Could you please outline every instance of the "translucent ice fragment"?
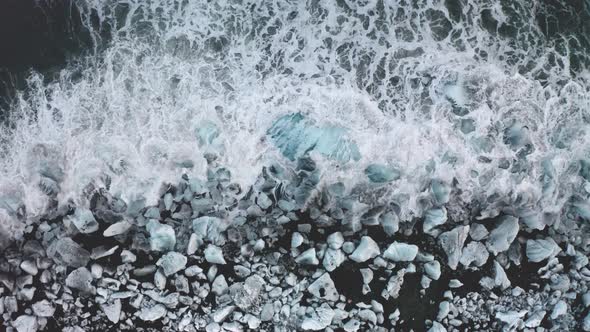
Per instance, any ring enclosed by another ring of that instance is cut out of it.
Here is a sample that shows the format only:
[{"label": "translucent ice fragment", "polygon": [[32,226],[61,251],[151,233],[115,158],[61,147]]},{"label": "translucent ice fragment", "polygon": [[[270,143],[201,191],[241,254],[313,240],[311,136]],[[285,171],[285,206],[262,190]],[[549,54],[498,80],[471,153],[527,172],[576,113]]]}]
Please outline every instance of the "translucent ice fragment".
[{"label": "translucent ice fragment", "polygon": [[408,262],[414,260],[418,252],[418,246],[404,243],[394,242],[389,246],[383,254],[383,258],[384,257],[395,262]]},{"label": "translucent ice fragment", "polygon": [[202,122],[199,126],[196,131],[197,138],[200,146],[212,144],[215,139],[219,136],[219,130],[216,125],[212,122],[207,120]]},{"label": "translucent ice fragment", "polygon": [[161,267],[165,275],[168,276],[172,275],[181,270],[185,268],[187,263],[187,257],[177,252],[168,252],[160,258],[156,264]]},{"label": "translucent ice fragment", "polygon": [[380,164],[372,164],[365,168],[364,172],[371,182],[376,183],[385,183],[389,182],[394,181],[400,178],[400,171],[393,167]]},{"label": "translucent ice fragment", "polygon": [[548,237],[549,238],[536,240],[528,239],[526,245],[526,254],[528,259],[533,262],[539,262],[543,260],[555,256],[562,250],[552,238]]},{"label": "translucent ice fragment", "polygon": [[283,116],[275,121],[267,133],[271,138],[284,156],[293,161],[311,151],[316,151],[329,158],[341,162],[346,162],[360,159],[360,153],[356,144],[347,137],[346,129],[334,126],[316,127],[311,121],[306,119],[301,113],[296,113]]},{"label": "translucent ice fragment", "polygon": [[91,233],[97,231],[99,227],[98,223],[90,210],[81,208],[77,208],[75,213],[71,220],[78,230],[82,233]]},{"label": "translucent ice fragment", "polygon": [[428,234],[432,234],[434,228],[443,224],[447,221],[447,212],[445,208],[441,207],[442,208],[431,209],[426,211],[424,219],[423,228],[424,233]]},{"label": "translucent ice fragment", "polygon": [[439,205],[443,205],[449,202],[451,189],[449,185],[445,182],[441,180],[437,179],[433,179],[431,183],[431,189],[435,203]]},{"label": "translucent ice fragment", "polygon": [[497,227],[490,232],[486,245],[488,249],[491,253],[495,255],[501,252],[508,250],[509,246],[515,239],[519,229],[518,219],[512,216],[507,215],[498,218]]},{"label": "translucent ice fragment", "polygon": [[149,241],[150,241],[151,250],[158,251],[166,251],[173,250],[176,243],[176,235],[174,230],[170,225],[161,224],[156,220],[150,220],[146,226],[146,228],[150,235]]},{"label": "translucent ice fragment", "polygon": [[354,261],[360,263],[364,262],[375,257],[380,254],[380,250],[377,244],[371,237],[367,236],[363,236],[358,246],[352,254],[351,254],[349,258]]}]

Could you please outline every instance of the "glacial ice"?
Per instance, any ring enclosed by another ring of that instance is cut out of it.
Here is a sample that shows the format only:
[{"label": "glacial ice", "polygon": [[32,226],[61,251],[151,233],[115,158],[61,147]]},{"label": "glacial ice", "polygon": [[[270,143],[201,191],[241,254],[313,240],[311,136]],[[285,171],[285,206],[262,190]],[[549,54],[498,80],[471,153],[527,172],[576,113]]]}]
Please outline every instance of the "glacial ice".
[{"label": "glacial ice", "polygon": [[383,257],[395,262],[408,262],[413,261],[418,253],[418,247],[415,245],[403,243],[395,242],[389,246],[383,254]]},{"label": "glacial ice", "polygon": [[399,170],[393,167],[380,164],[371,164],[365,168],[365,173],[371,182],[378,183],[385,183],[393,181],[399,179],[401,175]]},{"label": "glacial ice", "polygon": [[300,113],[286,115],[276,120],[267,132],[283,155],[287,158],[293,161],[302,156],[312,151],[316,151],[327,157],[340,162],[356,161],[360,159],[360,154],[358,148],[355,143],[347,138],[345,129],[333,126],[317,127]]},{"label": "glacial ice", "polygon": [[526,255],[529,260],[533,262],[539,262],[543,260],[555,256],[562,250],[553,239],[549,237],[535,240],[531,239],[527,240],[526,247]]},{"label": "glacial ice", "polygon": [[165,254],[157,261],[156,265],[162,267],[163,271],[166,276],[170,276],[185,268],[187,263],[187,257],[177,252],[172,251]]},{"label": "glacial ice", "polygon": [[458,226],[452,230],[441,234],[438,238],[438,240],[447,256],[448,260],[448,264],[450,268],[454,270],[456,269],[462,254],[463,246],[468,234],[469,230],[469,226]]},{"label": "glacial ice", "polygon": [[357,247],[354,251],[349,257],[353,261],[360,263],[364,262],[377,256],[381,253],[377,243],[371,238],[367,236],[363,236],[360,242]]},{"label": "glacial ice", "polygon": [[151,249],[155,251],[169,251],[174,249],[176,242],[176,235],[174,230],[171,226],[164,224],[159,223],[157,220],[151,219],[146,226],[146,228],[150,235],[149,239],[150,243]]},{"label": "glacial ice", "polygon": [[91,233],[96,231],[99,229],[99,225],[95,218],[90,210],[87,209],[77,208],[71,220],[78,230],[82,233]]},{"label": "glacial ice", "polygon": [[496,222],[496,227],[490,232],[487,240],[486,245],[488,249],[492,254],[497,255],[498,253],[506,251],[514,240],[519,230],[518,219],[512,216],[507,215],[499,217]]}]

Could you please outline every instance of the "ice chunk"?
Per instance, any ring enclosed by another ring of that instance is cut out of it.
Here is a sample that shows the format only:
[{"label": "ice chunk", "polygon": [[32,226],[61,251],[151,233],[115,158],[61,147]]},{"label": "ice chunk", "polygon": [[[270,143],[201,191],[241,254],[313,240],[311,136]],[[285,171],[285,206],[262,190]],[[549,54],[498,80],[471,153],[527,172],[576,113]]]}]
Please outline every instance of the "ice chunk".
[{"label": "ice chunk", "polygon": [[162,318],[166,315],[167,311],[164,305],[160,304],[157,304],[151,307],[145,307],[140,310],[138,314],[138,316],[141,320],[146,321],[154,321],[158,320]]},{"label": "ice chunk", "polygon": [[204,251],[205,257],[207,261],[213,264],[219,264],[223,265],[226,264],[221,248],[218,247],[210,243]]},{"label": "ice chunk", "polygon": [[427,276],[432,279],[434,280],[438,280],[440,278],[441,274],[441,266],[439,262],[435,260],[434,261],[428,262],[424,264],[424,270]]},{"label": "ice chunk", "polygon": [[76,227],[81,233],[93,233],[99,229],[99,225],[95,218],[90,210],[81,208],[77,208],[74,215],[71,219],[73,223]]},{"label": "ice chunk", "polygon": [[115,223],[111,225],[103,232],[103,236],[108,237],[110,237],[122,234],[127,232],[132,226],[132,224],[124,220]]},{"label": "ice chunk", "polygon": [[59,239],[55,242],[49,247],[47,252],[49,257],[62,264],[76,268],[81,267],[86,265],[90,259],[90,253],[75,242],[71,238],[67,237],[64,237]]},{"label": "ice chunk", "polygon": [[447,222],[447,210],[443,207],[440,208],[437,208],[426,211],[424,218],[423,228],[423,232],[434,236],[436,234],[433,229]]},{"label": "ice chunk", "polygon": [[309,286],[307,290],[316,297],[329,301],[337,301],[339,297],[338,291],[336,290],[335,285],[329,274],[330,273],[325,273],[317,279]]},{"label": "ice chunk", "polygon": [[331,159],[341,162],[347,162],[351,160],[360,160],[360,154],[357,145],[346,137],[346,130],[342,128],[333,126],[319,127],[314,126],[312,122],[304,117],[301,113],[296,113],[283,116],[275,121],[267,133],[284,156],[293,161],[311,151],[316,151]]},{"label": "ice chunk", "polygon": [[438,206],[443,205],[449,202],[451,189],[447,183],[442,180],[438,179],[434,179],[431,183],[431,189],[433,196],[434,201]]},{"label": "ice chunk", "polygon": [[211,316],[214,322],[219,323],[223,322],[235,309],[237,307],[233,305],[228,305],[217,310],[211,314]]},{"label": "ice chunk", "polygon": [[245,280],[244,283],[235,283],[230,286],[230,295],[234,302],[239,308],[243,310],[247,310],[259,301],[260,293],[264,286],[266,282],[260,276],[256,275],[252,275]]},{"label": "ice chunk", "polygon": [[220,218],[207,216],[203,216],[193,220],[192,225],[193,231],[197,236],[200,244],[205,238],[211,242],[217,241],[221,233],[227,228],[227,224],[224,223]]},{"label": "ice chunk", "polygon": [[344,242],[344,238],[341,232],[337,232],[330,234],[327,238],[327,243],[330,248],[335,249],[340,249],[342,246]]},{"label": "ice chunk", "polygon": [[39,328],[38,321],[37,323],[37,319],[35,316],[25,315],[21,315],[13,321],[12,325],[16,330],[18,332],[36,332]]},{"label": "ice chunk", "polygon": [[479,241],[486,238],[487,237],[489,233],[483,224],[473,223],[470,226],[470,230],[469,234],[472,239],[476,241]]},{"label": "ice chunk", "polygon": [[584,318],[583,320],[582,327],[583,331],[590,331],[590,311]]},{"label": "ice chunk", "polygon": [[334,318],[335,314],[334,310],[324,303],[319,307],[314,310],[310,317],[304,318],[301,324],[301,330],[321,331],[325,330],[332,322]]},{"label": "ice chunk", "polygon": [[47,300],[42,300],[37,302],[32,305],[33,313],[38,317],[52,317],[55,312],[55,307]]},{"label": "ice chunk", "polygon": [[447,332],[446,328],[441,324],[435,321],[434,321],[431,328],[426,332]]},{"label": "ice chunk", "polygon": [[291,241],[291,248],[298,248],[304,241],[304,237],[299,232],[295,232],[292,234]]},{"label": "ice chunk", "polygon": [[376,183],[385,183],[394,181],[400,178],[401,174],[399,170],[393,167],[380,164],[372,164],[364,169],[365,174],[371,182]]},{"label": "ice chunk", "polygon": [[260,193],[257,198],[257,204],[261,209],[265,210],[272,206],[272,200],[264,193]]},{"label": "ice chunk", "polygon": [[361,263],[373,258],[374,258],[380,254],[380,250],[377,244],[371,237],[367,236],[363,236],[358,246],[355,250],[349,257],[352,260],[356,262]]},{"label": "ice chunk", "polygon": [[159,223],[157,220],[150,220],[146,226],[146,228],[150,235],[150,238],[149,238],[151,250],[158,251],[166,251],[173,250],[175,246],[176,242],[176,235],[174,230],[171,226]]},{"label": "ice chunk", "polygon": [[489,254],[484,244],[475,241],[467,244],[465,248],[463,249],[462,254],[460,261],[465,267],[469,267],[473,263],[479,267],[483,266],[487,261],[489,257]]},{"label": "ice chunk", "polygon": [[568,305],[567,304],[564,300],[559,300],[555,305],[550,315],[550,318],[554,320],[567,313],[568,309]]},{"label": "ice chunk", "polygon": [[199,126],[196,130],[196,135],[200,146],[211,145],[219,135],[219,130],[217,126],[212,121],[204,120]]},{"label": "ice chunk", "polygon": [[386,250],[383,254],[383,258],[384,257],[395,262],[407,262],[412,261],[415,259],[418,252],[418,247],[415,245],[397,242],[393,242]]},{"label": "ice chunk", "polygon": [[394,235],[399,229],[399,220],[398,216],[394,213],[390,212],[382,214],[379,218],[379,220],[382,226],[385,233],[390,236]]},{"label": "ice chunk", "polygon": [[226,280],[224,276],[220,274],[214,280],[212,284],[211,289],[217,296],[221,296],[222,295],[227,291],[228,287],[227,281]]},{"label": "ice chunk", "polygon": [[518,219],[512,216],[506,215],[499,218],[497,222],[497,227],[491,231],[487,240],[486,245],[488,249],[492,254],[496,255],[500,252],[506,251],[514,240],[519,230]]},{"label": "ice chunk", "polygon": [[114,302],[101,304],[101,308],[105,314],[108,320],[112,322],[113,323],[118,323],[120,317],[122,306],[121,299],[117,299],[113,301]]},{"label": "ice chunk", "polygon": [[323,259],[323,265],[326,270],[326,271],[330,272],[335,270],[346,259],[346,257],[342,251],[343,250],[337,249],[328,248],[325,252]]},{"label": "ice chunk", "polygon": [[543,260],[555,256],[562,250],[553,239],[549,237],[548,238],[535,240],[529,239],[526,244],[526,254],[528,259],[533,262],[539,262]]},{"label": "ice chunk", "polygon": [[547,311],[543,310],[539,310],[541,311],[536,311],[529,315],[528,319],[525,322],[525,326],[529,328],[535,328],[539,326],[545,317]]},{"label": "ice chunk", "polygon": [[156,264],[162,268],[165,275],[168,276],[172,275],[185,268],[188,260],[187,257],[177,252],[168,252],[160,258]]},{"label": "ice chunk", "polygon": [[317,257],[315,248],[310,248],[305,251],[298,256],[295,260],[296,263],[303,265],[318,265],[319,261]]},{"label": "ice chunk", "polygon": [[463,246],[468,234],[469,230],[469,226],[458,226],[452,230],[441,234],[438,239],[440,244],[447,255],[448,259],[448,264],[451,269],[455,270],[459,262],[462,252]]},{"label": "ice chunk", "polygon": [[84,293],[94,293],[94,288],[92,284],[93,277],[88,269],[84,267],[80,267],[70,273],[66,279],[66,285],[71,288],[76,289]]},{"label": "ice chunk", "polygon": [[497,319],[506,324],[509,328],[517,326],[520,320],[527,314],[527,310],[517,311],[511,311],[513,310],[506,312],[497,312],[495,316],[496,318]]}]

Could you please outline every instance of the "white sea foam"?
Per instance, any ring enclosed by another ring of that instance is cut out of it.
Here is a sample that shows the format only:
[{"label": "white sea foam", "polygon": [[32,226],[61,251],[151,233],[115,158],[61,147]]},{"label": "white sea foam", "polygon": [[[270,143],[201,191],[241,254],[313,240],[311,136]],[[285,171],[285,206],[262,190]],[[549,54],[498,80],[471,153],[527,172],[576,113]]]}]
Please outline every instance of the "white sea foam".
[{"label": "white sea foam", "polygon": [[[463,218],[471,215],[466,206],[475,203],[483,216],[497,214],[499,210],[527,198],[533,211],[559,211],[571,195],[580,191],[579,160],[589,155],[588,121],[590,77],[586,71],[573,78],[569,71],[569,59],[553,50],[533,24],[534,16],[523,5],[519,14],[525,26],[515,38],[500,37],[484,28],[479,13],[488,8],[499,24],[510,21],[501,7],[472,3],[463,9],[459,23],[453,20],[443,1],[426,1],[416,6],[374,1],[217,1],[213,2],[157,0],[83,2],[83,8],[96,10],[103,26],[111,25],[115,33],[105,50],[65,69],[60,79],[45,85],[38,74],[29,79],[29,96],[23,95],[11,109],[13,129],[1,132],[0,197],[19,196],[32,216],[41,212],[47,200],[38,183],[49,177],[59,185],[58,202],[80,201],[89,182],[102,187],[110,180],[111,191],[128,200],[142,194],[154,203],[163,182],[175,182],[182,173],[203,177],[207,165],[202,154],[213,149],[220,154],[220,162],[231,170],[233,179],[246,187],[254,181],[262,166],[275,161],[287,162],[265,134],[279,116],[299,112],[317,124],[344,127],[349,139],[357,143],[362,159],[342,164],[317,155],[327,181],[340,180],[351,184],[364,181],[363,169],[370,163],[393,164],[401,170],[401,179],[390,184],[389,197],[400,200],[402,221],[424,213],[419,201],[435,178],[457,185],[448,217]],[[220,133],[213,145],[199,144],[196,131],[206,123],[214,123]],[[177,166],[189,159],[195,165],[191,170]],[[496,194],[498,204],[485,205]],[[532,146],[526,158],[518,156]],[[543,175],[549,183],[543,190]],[[547,164],[554,170],[548,177]],[[548,79],[538,79],[542,71]]]}]

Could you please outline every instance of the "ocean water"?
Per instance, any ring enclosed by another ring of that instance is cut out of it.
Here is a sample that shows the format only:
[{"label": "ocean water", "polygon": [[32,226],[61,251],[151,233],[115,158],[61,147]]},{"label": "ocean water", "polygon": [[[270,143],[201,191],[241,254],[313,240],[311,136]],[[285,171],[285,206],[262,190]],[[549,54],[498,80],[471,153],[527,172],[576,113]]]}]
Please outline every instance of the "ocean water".
[{"label": "ocean water", "polygon": [[[355,0],[318,1],[280,0],[269,1],[77,0],[79,20],[89,35],[90,47],[66,62],[50,80],[44,70],[32,70],[13,101],[2,109],[7,119],[0,131],[0,201],[5,221],[23,213],[32,218],[43,213],[49,205],[88,204],[88,188],[104,187],[128,202],[143,196],[155,203],[166,183],[175,183],[182,174],[204,178],[206,170],[205,154],[213,154],[232,174],[232,179],[245,188],[253,184],[264,165],[293,163],[297,157],[308,153],[320,164],[322,185],[339,181],[369,192],[380,190],[376,200],[396,203],[402,222],[421,217],[427,207],[424,198],[439,190],[449,191],[448,217],[460,221],[496,216],[502,211],[532,219],[588,214],[590,146],[590,74],[586,68],[590,62],[590,2],[582,1]],[[395,171],[395,180],[373,184],[364,170],[373,163]]]}]

